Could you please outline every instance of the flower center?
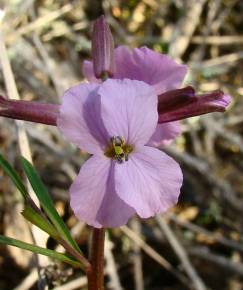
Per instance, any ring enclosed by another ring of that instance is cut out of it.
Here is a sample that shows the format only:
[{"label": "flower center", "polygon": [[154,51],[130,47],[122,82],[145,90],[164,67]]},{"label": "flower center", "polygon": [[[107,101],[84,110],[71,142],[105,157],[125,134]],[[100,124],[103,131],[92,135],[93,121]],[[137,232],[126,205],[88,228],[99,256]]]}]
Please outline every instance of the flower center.
[{"label": "flower center", "polygon": [[126,144],[124,140],[121,136],[114,136],[110,138],[110,143],[104,154],[108,157],[114,159],[119,163],[123,163],[124,161],[128,161],[129,152],[130,154],[133,150],[134,149],[132,145]]}]

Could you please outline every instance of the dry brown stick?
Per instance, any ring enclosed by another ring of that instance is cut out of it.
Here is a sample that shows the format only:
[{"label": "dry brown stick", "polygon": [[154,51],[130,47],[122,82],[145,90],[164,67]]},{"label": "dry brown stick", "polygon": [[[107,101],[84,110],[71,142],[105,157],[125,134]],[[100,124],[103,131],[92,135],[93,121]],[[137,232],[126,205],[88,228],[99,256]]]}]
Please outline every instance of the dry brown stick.
[{"label": "dry brown stick", "polygon": [[243,252],[243,245],[242,245],[238,242],[228,239],[216,233],[216,234],[205,229],[197,225],[187,221],[185,221],[181,219],[174,214],[173,213],[169,213],[168,212],[167,217],[178,225],[195,233],[197,233],[203,235],[209,239],[227,247],[229,247],[237,251],[239,251]]},{"label": "dry brown stick", "polygon": [[164,258],[159,254],[145,242],[136,234],[130,229],[126,226],[124,226],[120,228],[123,233],[127,236],[134,242],[142,248],[144,252],[148,254],[150,257],[167,270],[170,271],[174,271],[174,270],[171,264]]},{"label": "dry brown stick", "polygon": [[[39,33],[35,31],[34,31],[32,36],[33,42],[44,64],[44,66],[46,69],[47,73],[53,84],[55,88],[56,92],[59,97],[62,95],[64,90],[63,89],[61,85],[62,82],[59,81],[56,72],[55,74],[55,70],[56,70],[54,61],[50,58],[49,54],[46,48],[42,42],[39,36]],[[31,17],[34,22],[36,19],[36,15],[34,7],[33,8],[31,11]]]},{"label": "dry brown stick", "polygon": [[36,269],[32,269],[31,271],[19,285],[15,288],[12,290],[26,290],[31,289],[38,279],[38,273]]},{"label": "dry brown stick", "polygon": [[159,254],[135,233],[130,229],[126,226],[122,226],[120,229],[125,235],[135,243],[140,246],[141,249],[150,257],[165,269],[169,272],[186,286],[190,289],[192,289],[191,285],[188,282],[185,276],[183,275],[175,269],[174,268],[168,261]]},{"label": "dry brown stick", "polygon": [[174,30],[173,37],[169,49],[169,54],[174,57],[179,58],[181,57],[186,50],[189,44],[191,38],[197,26],[200,21],[200,16],[202,12],[204,5],[206,2],[206,0],[200,0],[196,1],[186,1],[186,11],[185,15],[179,22],[176,26],[176,29]]},{"label": "dry brown stick", "polygon": [[[0,60],[2,68],[3,75],[8,97],[13,100],[20,100],[13,74],[8,57],[5,45],[3,36],[1,30],[0,32]],[[27,159],[32,162],[30,147],[28,143],[28,139],[24,128],[24,122],[20,121],[15,121],[17,125],[18,131],[18,135],[20,150],[23,156]],[[36,196],[35,199],[36,201]]]},{"label": "dry brown stick", "polygon": [[[214,0],[208,2],[208,11],[207,13],[205,25],[202,28],[202,36],[206,38],[211,32],[211,28],[213,20],[215,19],[221,6],[221,0]],[[201,43],[194,53],[192,53],[190,58],[191,60],[200,62],[204,57],[206,52],[206,47],[205,43]]]},{"label": "dry brown stick", "polygon": [[[0,24],[0,60],[6,88],[9,99],[18,100],[20,99],[16,85],[14,77],[10,63],[5,45],[4,38],[2,34],[1,27],[1,21]],[[27,135],[24,126],[24,122],[16,120],[15,122],[17,126],[18,140],[20,151],[22,156],[23,156],[31,162],[32,162],[32,159],[30,147]],[[41,246],[45,246],[47,239],[47,235],[40,230],[36,227],[32,227],[32,232],[35,243]],[[38,267],[45,267],[49,262],[48,258],[43,256],[38,256]],[[38,200],[28,182],[28,187],[29,193],[32,199],[38,204]],[[44,283],[44,281],[41,282]]]},{"label": "dry brown stick", "polygon": [[225,5],[225,9],[223,9],[221,13],[217,15],[217,17],[212,25],[212,31],[219,31],[220,28],[225,21],[228,16],[232,13],[232,10],[239,0],[232,0],[227,3],[227,5]]},{"label": "dry brown stick", "polygon": [[[134,249],[133,261],[134,267],[134,271],[135,289],[138,290],[144,290],[143,270],[142,263],[141,248],[136,244],[134,242],[133,251]],[[139,222],[136,217],[131,220],[131,227],[134,232],[139,236],[141,235],[141,225]]]},{"label": "dry brown stick", "polygon": [[117,268],[112,251],[112,247],[113,245],[109,238],[108,233],[106,233],[105,240],[105,256],[106,264],[105,271],[110,278],[109,288],[110,288],[113,290],[122,290],[122,288],[117,270]]},{"label": "dry brown stick", "polygon": [[37,33],[34,33],[33,37],[33,41],[35,45],[35,46],[39,53],[45,65],[46,69],[47,72],[55,88],[56,92],[59,97],[63,94],[63,90],[60,84],[61,83],[58,79],[55,72],[55,66],[54,61],[50,58],[48,53],[45,47],[42,43]]},{"label": "dry brown stick", "polygon": [[58,286],[52,289],[53,290],[73,290],[82,288],[86,286],[87,286],[87,278],[85,277],[80,277],[67,283],[61,286]]},{"label": "dry brown stick", "polygon": [[[67,27],[62,27],[54,29],[42,35],[42,41],[44,42],[48,42],[54,38],[64,36],[70,36],[75,32],[86,29],[89,25],[85,20],[80,21],[72,25],[71,28]],[[88,41],[88,40],[84,38],[86,41],[87,43]],[[81,36],[84,37],[84,35]]]},{"label": "dry brown stick", "polygon": [[203,125],[207,125],[210,126],[211,130],[213,131],[219,136],[223,138],[233,145],[238,147],[241,152],[243,153],[243,139],[240,134],[237,134],[226,129],[218,122],[215,122],[212,118],[207,116],[207,118],[202,117],[201,120],[200,120]]},{"label": "dry brown stick", "polygon": [[169,226],[166,222],[163,217],[157,215],[156,219],[158,223],[159,226],[163,232],[170,244],[174,251],[177,255],[181,262],[184,269],[191,281],[193,285],[196,290],[206,290],[207,288],[203,281],[198,274],[191,262],[186,252],[186,251],[173,232]]},{"label": "dry brown stick", "polygon": [[217,177],[209,166],[204,160],[194,157],[186,152],[180,152],[173,146],[168,146],[170,147],[165,147],[163,150],[170,155],[178,160],[182,163],[195,170],[209,183],[219,189],[222,197],[231,207],[240,212],[242,211],[242,202],[236,195],[236,194],[230,184],[225,180],[221,180]]},{"label": "dry brown stick", "polygon": [[191,42],[195,44],[202,44],[215,45],[219,46],[222,45],[230,45],[243,44],[243,36],[238,35],[232,36],[228,35],[223,36],[221,35],[219,36],[196,36],[192,37],[192,38]]},{"label": "dry brown stick", "polygon": [[16,39],[20,36],[27,34],[31,32],[36,31],[54,20],[67,13],[73,9],[73,5],[71,4],[67,4],[65,5],[59,9],[51,12],[45,15],[38,18],[32,22],[14,31],[14,33],[10,34],[7,39],[7,43],[10,42],[11,42]]},{"label": "dry brown stick", "polygon": [[238,262],[234,262],[227,258],[221,255],[215,254],[209,251],[209,249],[205,247],[194,247],[188,251],[190,255],[197,257],[217,265],[222,268],[234,274],[236,274],[242,277],[243,277],[243,264]]},{"label": "dry brown stick", "polygon": [[218,66],[232,64],[242,59],[243,59],[243,52],[241,51],[239,52],[237,52],[228,54],[213,58],[214,59],[205,60],[201,62],[190,62],[189,64],[192,70],[193,69],[203,69]]}]

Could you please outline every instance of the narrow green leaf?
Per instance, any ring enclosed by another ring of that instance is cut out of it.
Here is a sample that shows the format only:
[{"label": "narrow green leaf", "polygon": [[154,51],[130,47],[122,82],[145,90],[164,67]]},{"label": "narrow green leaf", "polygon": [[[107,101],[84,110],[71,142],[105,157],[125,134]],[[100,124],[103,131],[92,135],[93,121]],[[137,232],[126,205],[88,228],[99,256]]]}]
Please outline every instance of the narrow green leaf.
[{"label": "narrow green leaf", "polygon": [[26,199],[28,195],[28,193],[18,174],[14,169],[2,155],[0,153],[0,165],[3,169],[6,174],[10,177],[12,181],[16,186],[22,195],[24,199]]},{"label": "narrow green leaf", "polygon": [[48,249],[43,248],[32,244],[27,243],[8,237],[7,237],[0,235],[0,244],[10,245],[13,246],[26,250],[39,254],[47,256],[69,264],[73,266],[76,266],[81,267],[81,264],[77,261],[71,257],[67,255]]},{"label": "narrow green leaf", "polygon": [[52,237],[57,240],[58,240],[60,236],[59,235],[57,231],[51,223],[40,214],[35,211],[31,206],[27,205],[24,209],[21,214],[29,221],[33,224],[40,228],[42,230],[49,234]]},{"label": "narrow green leaf", "polygon": [[79,247],[73,238],[72,238],[70,233],[68,229],[56,210],[54,206],[53,202],[46,188],[38,175],[36,171],[30,162],[23,157],[22,156],[21,160],[23,167],[24,170],[35,193],[39,200],[40,204],[62,238],[66,240],[69,244],[71,246],[75,249],[80,253],[82,254],[82,253]]}]

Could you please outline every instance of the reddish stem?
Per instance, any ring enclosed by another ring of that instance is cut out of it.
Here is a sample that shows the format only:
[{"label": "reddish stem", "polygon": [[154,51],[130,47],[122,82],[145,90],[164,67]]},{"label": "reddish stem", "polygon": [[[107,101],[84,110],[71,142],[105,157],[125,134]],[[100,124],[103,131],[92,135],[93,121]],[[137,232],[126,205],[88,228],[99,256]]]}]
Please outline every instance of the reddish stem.
[{"label": "reddish stem", "polygon": [[90,271],[87,272],[88,284],[88,290],[104,290],[104,245],[105,233],[105,229],[101,228],[102,229],[93,228],[92,237],[91,251],[91,255],[90,259],[91,267]]}]

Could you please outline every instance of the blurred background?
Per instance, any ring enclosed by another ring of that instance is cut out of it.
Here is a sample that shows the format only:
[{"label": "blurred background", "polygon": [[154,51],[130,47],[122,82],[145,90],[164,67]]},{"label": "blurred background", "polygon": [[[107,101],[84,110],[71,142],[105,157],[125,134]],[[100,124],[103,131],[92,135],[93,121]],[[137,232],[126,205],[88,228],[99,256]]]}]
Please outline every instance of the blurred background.
[{"label": "blurred background", "polygon": [[[93,20],[102,14],[106,16],[114,35],[116,45],[122,44],[131,47],[147,46],[159,52],[166,53],[191,67],[184,84],[193,85],[199,93],[219,89],[233,96],[233,102],[225,114],[217,113],[182,121],[183,135],[164,150],[180,163],[184,174],[184,183],[178,205],[165,215],[146,220],[132,219],[126,227],[108,230],[105,253],[106,261],[106,289],[123,290],[181,290],[188,289],[243,290],[243,173],[243,49],[243,0],[130,0],[126,1],[112,0],[83,0],[78,1],[34,0],[0,0],[0,7],[5,14],[2,27],[17,86],[21,99],[58,103],[64,91],[72,85],[84,80],[82,73],[82,61],[91,57],[91,47],[90,38]],[[66,142],[54,127],[25,122],[25,129],[29,144],[22,146],[22,150],[30,150],[36,167],[54,200],[58,210],[82,248],[86,253],[89,236],[89,228],[76,220],[69,207],[68,188],[87,156]],[[16,249],[0,246],[0,290],[18,290],[37,289],[36,261],[32,254]],[[31,241],[30,227],[21,216],[22,199],[7,177],[0,170],[0,233],[9,236],[26,241]],[[86,280],[78,270],[41,258],[42,273],[46,279],[46,289],[66,290],[87,288]],[[21,139],[13,120],[0,118],[0,151],[22,175],[19,162]],[[42,234],[38,239],[52,249],[56,248],[55,242]],[[0,72],[0,93],[6,95],[3,76]]]}]

